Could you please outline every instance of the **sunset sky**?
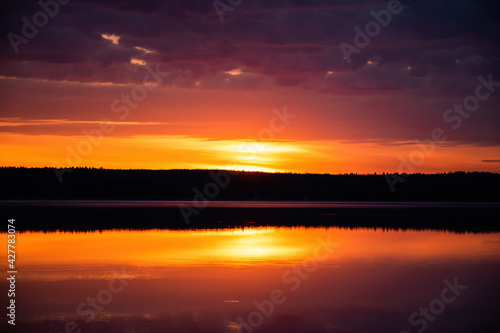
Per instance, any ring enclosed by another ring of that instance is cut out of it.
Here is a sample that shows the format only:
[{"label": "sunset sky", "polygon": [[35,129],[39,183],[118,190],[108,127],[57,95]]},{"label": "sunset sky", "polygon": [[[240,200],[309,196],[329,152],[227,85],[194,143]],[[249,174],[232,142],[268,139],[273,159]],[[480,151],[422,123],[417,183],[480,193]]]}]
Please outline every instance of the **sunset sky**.
[{"label": "sunset sky", "polygon": [[0,166],[139,168],[167,169],[190,168],[217,168],[274,171],[337,173],[484,171],[500,172],[500,14],[495,1],[448,0],[378,1],[225,0],[83,1],[43,0],[47,15],[37,1],[9,1],[2,10],[0,64]]}]

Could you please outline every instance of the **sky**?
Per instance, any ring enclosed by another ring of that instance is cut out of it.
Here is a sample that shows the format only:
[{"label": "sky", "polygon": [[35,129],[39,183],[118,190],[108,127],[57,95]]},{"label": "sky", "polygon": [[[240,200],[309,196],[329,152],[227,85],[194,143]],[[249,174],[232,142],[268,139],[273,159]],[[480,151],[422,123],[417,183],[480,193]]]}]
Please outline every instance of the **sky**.
[{"label": "sky", "polygon": [[291,172],[348,173],[483,171],[500,172],[500,12],[495,1],[442,0],[370,1],[283,0],[269,1],[235,0],[141,1],[43,0],[39,1],[10,1],[2,10],[0,49],[0,165],[35,167],[85,167],[166,169],[205,168]]}]

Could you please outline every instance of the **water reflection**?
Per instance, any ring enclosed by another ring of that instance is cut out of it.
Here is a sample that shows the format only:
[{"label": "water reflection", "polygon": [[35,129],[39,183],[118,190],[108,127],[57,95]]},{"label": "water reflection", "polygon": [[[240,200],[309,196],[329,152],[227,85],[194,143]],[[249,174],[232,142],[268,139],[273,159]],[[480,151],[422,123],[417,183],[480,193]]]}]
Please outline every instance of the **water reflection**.
[{"label": "water reflection", "polygon": [[[256,332],[392,332],[415,329],[408,324],[408,316],[437,297],[443,286],[443,280],[457,277],[470,288],[427,328],[427,332],[465,332],[471,315],[489,329],[497,325],[488,314],[500,305],[494,296],[500,292],[496,282],[500,276],[500,233],[464,234],[429,231],[386,231],[367,229],[261,227],[236,229],[187,231],[171,230],[125,231],[116,230],[90,233],[53,233],[27,232],[18,234],[18,282],[19,326],[21,330],[64,332],[66,322],[73,322],[84,332],[104,331],[109,332],[153,332],[157,330],[172,332],[233,332],[243,327],[238,317],[248,321],[249,315],[256,310],[256,303],[271,299],[273,290],[280,290],[285,301],[274,306],[273,313],[257,327],[249,327]],[[87,304],[89,298],[95,298],[99,307],[90,321],[93,307]],[[128,283],[121,288],[120,280]]]},{"label": "water reflection", "polygon": [[190,215],[188,222],[179,208],[180,204],[191,206],[193,201],[48,201],[0,201],[0,209],[8,216],[14,216],[23,222],[23,230],[40,231],[60,230],[65,231],[85,231],[123,229],[181,229],[230,228],[246,226],[307,226],[312,227],[327,226],[395,229],[412,230],[443,230],[463,232],[500,232],[500,203],[475,203],[371,202],[311,202],[221,201],[212,201],[203,209],[203,213]]}]

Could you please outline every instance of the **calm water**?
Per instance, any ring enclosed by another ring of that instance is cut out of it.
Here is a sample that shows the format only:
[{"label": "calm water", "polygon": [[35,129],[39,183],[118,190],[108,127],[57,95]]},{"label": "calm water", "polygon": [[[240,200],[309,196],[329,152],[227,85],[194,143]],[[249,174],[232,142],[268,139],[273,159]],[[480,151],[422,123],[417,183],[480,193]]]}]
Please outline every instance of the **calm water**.
[{"label": "calm water", "polygon": [[[80,233],[52,232],[24,232],[17,235],[17,332],[302,332],[475,332],[498,331],[497,313],[500,308],[500,233],[480,233],[474,234],[431,231],[387,231],[368,229],[260,227],[255,228],[212,230],[183,230],[111,231]],[[6,292],[8,285],[2,281],[0,288]],[[6,236],[4,232],[0,237],[4,248]],[[7,328],[4,319],[0,328]]]},{"label": "calm water", "polygon": [[[454,208],[467,206],[490,207],[498,207],[499,203],[458,202],[385,202],[363,201],[225,201],[221,200],[219,201],[208,201],[205,207],[238,208],[341,208],[357,208],[361,209],[372,208],[380,208],[429,207]],[[91,208],[100,207],[172,207],[177,208],[179,204],[192,205],[194,201],[136,200],[1,200],[0,206],[43,206],[66,207],[87,207]]]}]

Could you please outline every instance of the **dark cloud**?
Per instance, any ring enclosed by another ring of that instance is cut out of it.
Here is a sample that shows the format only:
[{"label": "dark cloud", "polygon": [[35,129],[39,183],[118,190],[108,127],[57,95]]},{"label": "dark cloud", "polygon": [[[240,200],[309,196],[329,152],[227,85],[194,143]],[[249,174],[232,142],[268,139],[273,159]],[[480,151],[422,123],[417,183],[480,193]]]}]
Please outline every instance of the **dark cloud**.
[{"label": "dark cloud", "polygon": [[[380,105],[365,104],[355,110],[363,109],[362,116],[379,126],[375,131],[381,135],[394,125],[400,128],[393,138],[414,139],[425,134],[441,123],[443,111],[474,92],[478,76],[492,74],[496,81],[500,81],[500,22],[497,2],[482,0],[404,0],[401,14],[392,15],[391,22],[358,53],[352,54],[352,63],[346,62],[339,46],[342,42],[354,45],[355,27],[364,30],[367,23],[374,20],[371,11],[379,13],[387,8],[388,1],[307,0],[257,1],[244,0],[231,11],[225,12],[222,23],[211,1],[201,0],[179,1],[175,0],[131,1],[110,0],[82,1],[73,0],[59,7],[59,12],[26,44],[19,44],[19,53],[15,53],[7,37],[9,31],[21,35],[22,17],[32,20],[33,14],[40,10],[38,1],[9,1],[2,15],[0,51],[0,76],[59,81],[140,83],[144,76],[139,65],[131,64],[132,58],[158,65],[172,74],[162,85],[191,89],[214,90],[245,90],[294,89],[325,94],[326,102],[330,96],[371,96],[375,94],[388,94]],[[467,124],[451,135],[456,142],[473,142],[486,145],[500,143],[499,132],[498,98],[493,97],[481,106],[481,113],[467,120]],[[333,113],[332,119],[350,119],[348,107]],[[101,34],[113,34],[120,37],[118,45],[104,38]],[[225,73],[239,67],[242,75],[232,76]],[[328,118],[329,103],[325,102],[322,117]],[[366,139],[375,139],[367,132],[359,129],[359,137],[366,133]],[[365,122],[355,118],[347,132],[352,132],[356,122]],[[383,115],[379,122],[369,117]]]},{"label": "dark cloud", "polygon": [[[352,64],[346,64],[338,45],[342,42],[353,44],[355,25],[362,29],[372,18],[370,11],[379,12],[387,7],[387,1],[244,1],[232,11],[224,12],[225,21],[221,23],[211,2],[207,1],[74,1],[59,6],[59,12],[26,44],[19,44],[20,53],[15,54],[7,38],[2,39],[2,75],[43,78],[45,72],[53,71],[50,66],[44,71],[48,63],[57,63],[66,66],[85,66],[95,72],[97,80],[101,70],[114,64],[123,66],[122,71],[130,71],[130,58],[140,57],[182,69],[204,65],[206,73],[225,70],[228,61],[236,66],[251,68],[254,72],[269,75],[279,85],[298,85],[304,82],[306,76],[330,70],[355,73],[363,67],[367,60],[375,56],[381,57],[380,66],[397,63],[413,67],[406,79],[444,73],[460,74],[463,69],[474,75],[485,69],[498,71],[498,43],[499,31],[497,19],[490,15],[490,2],[464,1],[407,1],[401,14],[393,15],[390,25],[381,31],[360,54],[352,54]],[[2,26],[4,37],[11,31],[21,36],[22,16],[30,18],[40,9],[35,0],[11,4]],[[102,39],[102,33],[120,36],[120,45],[114,45]],[[136,46],[152,49],[156,54],[142,55],[136,50]],[[20,62],[29,69],[15,71],[6,69]],[[86,80],[81,77],[73,77],[61,75],[60,79]],[[40,69],[35,73],[29,70],[30,62]],[[380,89],[392,88],[382,82]],[[385,76],[387,67],[379,73]],[[73,69],[60,73],[75,73]]]}]

